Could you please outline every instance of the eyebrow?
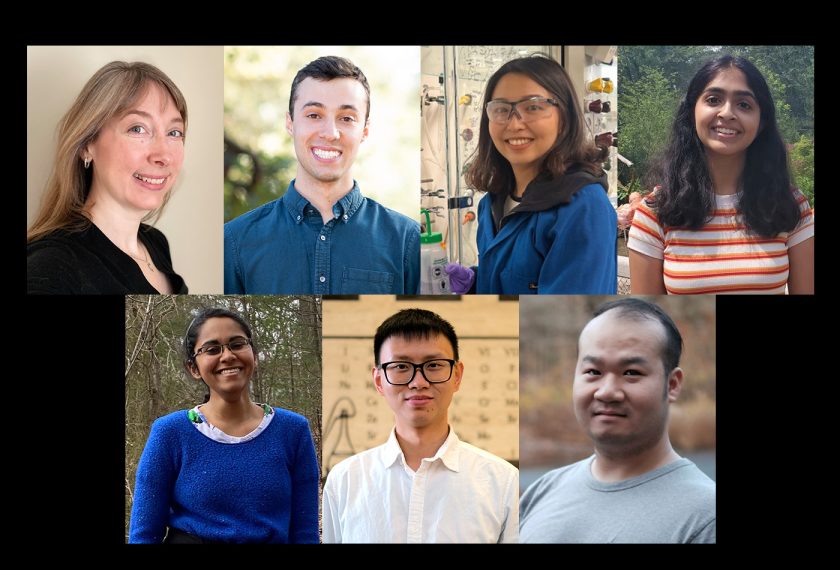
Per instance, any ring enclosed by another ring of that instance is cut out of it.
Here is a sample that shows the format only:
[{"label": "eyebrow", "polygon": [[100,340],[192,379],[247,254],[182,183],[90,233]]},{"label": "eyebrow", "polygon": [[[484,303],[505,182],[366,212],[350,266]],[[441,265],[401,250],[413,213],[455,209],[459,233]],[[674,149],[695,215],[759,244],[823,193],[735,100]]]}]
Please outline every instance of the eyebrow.
[{"label": "eyebrow", "polygon": [[[745,90],[737,90],[731,93],[737,96],[747,96],[756,99],[755,95],[751,91]],[[704,90],[704,93],[727,94],[727,91],[721,88],[715,87]]]},{"label": "eyebrow", "polygon": [[[449,357],[444,355],[444,353],[436,353],[424,355],[422,358],[422,361],[437,359],[449,359]],[[406,355],[402,354],[393,355],[393,359],[400,361],[412,361],[410,357]]]},{"label": "eyebrow", "polygon": [[[325,109],[327,108],[324,104],[317,101],[309,101],[303,104],[302,108],[311,107],[315,107]],[[352,110],[358,112],[358,108],[356,106],[349,104],[344,104],[339,106],[339,110]]]},{"label": "eyebrow", "polygon": [[552,97],[538,94],[528,94],[530,95],[525,95],[519,98],[514,100],[502,97],[495,98],[490,101],[521,102],[533,98],[538,97],[547,99]]},{"label": "eyebrow", "polygon": [[[145,118],[151,121],[155,118],[150,114],[144,111],[133,109],[128,111],[124,113],[123,118],[124,118],[130,115],[137,115]],[[183,118],[180,115],[170,120],[170,123],[177,123],[184,124]]]},{"label": "eyebrow", "polygon": [[[645,366],[649,365],[649,361],[646,358],[639,356],[629,357],[623,358],[618,361],[618,365],[622,366],[640,365]],[[584,355],[581,360],[581,362],[588,362],[598,366],[604,366],[604,359],[596,356],[588,355]]]},{"label": "eyebrow", "polygon": [[[201,345],[201,347],[210,345],[215,344],[223,344],[217,339],[210,339]],[[228,338],[228,342],[230,342],[237,339],[241,339],[248,340],[247,336],[241,335],[234,335]]]}]

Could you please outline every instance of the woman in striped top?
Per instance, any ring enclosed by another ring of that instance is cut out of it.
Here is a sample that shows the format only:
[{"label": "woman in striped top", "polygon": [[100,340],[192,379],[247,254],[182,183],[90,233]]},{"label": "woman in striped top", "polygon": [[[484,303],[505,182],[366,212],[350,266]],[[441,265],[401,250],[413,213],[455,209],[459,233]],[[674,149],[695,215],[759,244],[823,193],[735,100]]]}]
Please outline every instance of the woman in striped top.
[{"label": "woman in striped top", "polygon": [[744,58],[726,55],[706,63],[695,75],[677,111],[671,137],[657,174],[663,187],[642,203],[634,217],[628,243],[633,294],[785,293],[808,294],[814,293],[814,215],[803,193],[791,186],[786,150],[777,127],[774,103],[766,82],[756,67]]}]

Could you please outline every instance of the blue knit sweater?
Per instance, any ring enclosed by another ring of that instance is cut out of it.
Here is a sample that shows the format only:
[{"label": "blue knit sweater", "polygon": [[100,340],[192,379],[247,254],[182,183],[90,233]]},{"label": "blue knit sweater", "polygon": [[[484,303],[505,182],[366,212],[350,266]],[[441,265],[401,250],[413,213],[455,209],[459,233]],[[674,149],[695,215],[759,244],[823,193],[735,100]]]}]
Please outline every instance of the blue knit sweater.
[{"label": "blue knit sweater", "polygon": [[237,444],[219,443],[200,433],[191,423],[185,409],[155,420],[138,466],[129,537],[129,543],[161,543],[168,525],[210,541],[238,543],[318,543],[318,489],[320,473],[307,421],[303,416],[275,407],[275,415],[267,428],[253,440]]}]

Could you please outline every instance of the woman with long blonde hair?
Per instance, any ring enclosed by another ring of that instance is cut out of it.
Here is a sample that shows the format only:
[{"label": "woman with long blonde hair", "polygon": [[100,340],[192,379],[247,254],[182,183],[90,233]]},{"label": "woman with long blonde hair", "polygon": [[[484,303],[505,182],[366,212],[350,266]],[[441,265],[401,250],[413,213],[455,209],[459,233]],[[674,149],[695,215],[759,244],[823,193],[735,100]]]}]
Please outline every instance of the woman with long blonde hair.
[{"label": "woman with long blonde hair", "polygon": [[97,294],[188,293],[184,280],[173,271],[168,242],[163,233],[143,222],[156,220],[167,203],[183,162],[187,115],[186,101],[177,86],[159,69],[146,63],[113,61],[100,68],[84,87],[58,126],[58,145],[55,160],[38,215],[27,233],[27,291],[39,294]]}]

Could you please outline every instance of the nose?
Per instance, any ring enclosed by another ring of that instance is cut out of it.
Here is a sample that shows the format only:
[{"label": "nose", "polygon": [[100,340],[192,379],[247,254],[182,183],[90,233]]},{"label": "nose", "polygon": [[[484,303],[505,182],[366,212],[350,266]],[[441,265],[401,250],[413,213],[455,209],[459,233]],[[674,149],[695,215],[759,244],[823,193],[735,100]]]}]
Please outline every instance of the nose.
[{"label": "nose", "polygon": [[432,385],[427,381],[420,368],[416,368],[414,376],[409,384],[409,387],[418,388],[428,387]]},{"label": "nose", "polygon": [[150,144],[149,155],[150,161],[159,166],[168,166],[172,160],[171,151],[168,145],[168,141],[165,140],[165,137],[160,137],[154,136]]},{"label": "nose", "polygon": [[220,356],[220,360],[230,360],[235,358],[233,351],[230,349],[229,345],[225,344],[226,345],[222,345],[222,352]]},{"label": "nose", "polygon": [[[518,110],[516,106],[511,108],[511,111],[508,118],[508,127],[518,128],[524,125],[524,121]],[[518,121],[514,124],[514,120]]]},{"label": "nose", "polygon": [[329,121],[324,121],[324,125],[322,129],[320,134],[322,139],[327,140],[334,141],[339,139],[341,135],[340,131],[335,124]]},{"label": "nose", "polygon": [[594,395],[594,399],[604,402],[620,402],[624,400],[624,392],[623,392],[621,380],[612,374],[607,374],[602,379]]},{"label": "nose", "polygon": [[733,111],[733,107],[731,102],[727,101],[721,107],[719,111],[718,116],[724,119],[734,119],[735,115]]}]

